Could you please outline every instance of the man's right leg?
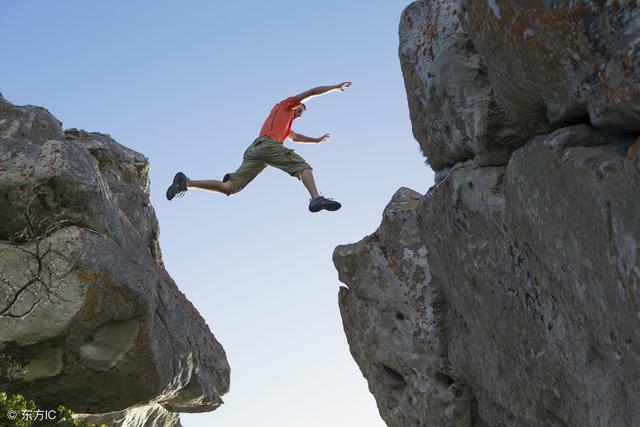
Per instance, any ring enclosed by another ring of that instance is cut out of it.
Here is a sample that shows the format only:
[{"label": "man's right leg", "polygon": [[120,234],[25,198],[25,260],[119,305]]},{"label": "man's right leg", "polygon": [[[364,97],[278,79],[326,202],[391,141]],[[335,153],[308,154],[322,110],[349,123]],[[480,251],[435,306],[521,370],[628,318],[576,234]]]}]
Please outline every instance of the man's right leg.
[{"label": "man's right leg", "polygon": [[233,173],[226,174],[222,181],[216,180],[191,180],[180,171],[174,178],[174,181],[167,191],[167,199],[172,200],[176,195],[180,195],[192,188],[215,192],[220,194],[229,195],[239,192],[261,172],[266,166],[265,162],[252,157],[251,153],[256,141],[244,153],[242,165]]},{"label": "man's right leg", "polygon": [[264,162],[252,158],[245,153],[242,163],[238,169],[233,173],[226,174],[222,181],[216,180],[188,180],[186,184],[187,188],[194,188],[223,194],[228,196],[235,193],[239,192],[261,172],[267,167]]},{"label": "man's right leg", "polygon": [[187,188],[195,188],[215,192],[226,195],[230,195],[232,190],[231,180],[226,181],[212,180],[188,180],[187,183]]}]

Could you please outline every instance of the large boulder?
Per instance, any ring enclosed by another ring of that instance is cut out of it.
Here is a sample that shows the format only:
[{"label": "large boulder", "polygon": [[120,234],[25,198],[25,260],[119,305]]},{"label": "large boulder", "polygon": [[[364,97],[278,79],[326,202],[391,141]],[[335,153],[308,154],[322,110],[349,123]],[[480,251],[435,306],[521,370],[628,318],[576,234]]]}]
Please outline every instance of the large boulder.
[{"label": "large boulder", "polygon": [[597,127],[624,132],[640,132],[640,9],[635,1],[617,1],[605,2],[590,0],[559,1],[503,0],[480,1],[476,0],[461,0],[463,12],[461,16],[462,25],[486,63],[490,80],[499,105],[507,111],[510,118],[518,121],[536,119],[542,122],[559,123],[586,121]]},{"label": "large boulder", "polygon": [[505,164],[512,151],[532,137],[547,130],[548,125],[537,120],[525,121],[510,121],[505,112],[496,101],[484,60],[475,48],[470,37],[460,23],[461,0],[419,0],[407,7],[401,16],[399,33],[400,39],[399,56],[405,83],[413,132],[430,166],[437,171],[474,157],[482,164]]},{"label": "large boulder", "polygon": [[417,212],[422,196],[411,190],[402,187],[395,194],[384,211],[382,223],[376,232],[357,243],[336,247],[333,257],[340,280],[349,286],[340,288],[339,303],[345,332],[352,354],[368,381],[370,390],[376,398],[380,414],[389,426],[400,427],[423,425],[423,420],[429,420],[429,425],[465,425],[471,421],[471,400],[467,388],[454,379],[445,359],[447,338],[443,333],[446,309],[441,292],[432,282],[427,261],[427,249],[422,241],[417,219]]},{"label": "large boulder", "polygon": [[428,194],[419,215],[431,271],[459,320],[450,348],[450,364],[470,384],[477,399],[481,417],[490,425],[631,425],[640,415],[640,407],[634,397],[640,390],[640,359],[636,343],[640,340],[637,284],[640,279],[640,225],[637,221],[640,176],[625,154],[633,140],[578,126],[541,137],[516,152],[508,166],[470,170],[461,167]]},{"label": "large boulder", "polygon": [[400,23],[400,55],[414,133],[436,174],[436,183],[424,197],[402,188],[388,204],[379,230],[359,243],[337,247],[333,259],[343,284],[339,300],[345,333],[354,358],[366,377],[383,419],[389,426],[635,426],[640,410],[636,397],[640,390],[640,221],[640,118],[639,77],[640,13],[635,2],[550,2],[532,1],[419,0],[406,8]]},{"label": "large boulder", "polygon": [[45,135],[39,130],[48,129],[53,117],[34,107],[13,107],[5,100],[1,100],[8,116],[0,116],[0,123],[12,122],[8,129],[28,130],[6,132],[0,142],[0,243],[1,282],[0,287],[0,388],[25,395],[46,408],[62,403],[77,412],[96,413],[123,411],[129,407],[152,404],[160,405],[169,413],[210,411],[218,407],[229,386],[229,369],[224,350],[197,311],[179,290],[163,266],[158,243],[159,227],[149,197],[148,161],[144,156],[119,144],[107,135],[71,130],[63,134],[55,132]]},{"label": "large boulder", "polygon": [[[505,425],[522,426],[547,425],[633,425],[640,415],[640,406],[635,398],[640,391],[640,288],[640,225],[637,214],[640,209],[640,172],[628,152],[635,138],[614,135],[580,124],[537,138],[515,152],[507,166],[477,167],[470,163],[456,165],[443,181],[432,188],[415,209],[402,208],[394,195],[379,231],[359,244],[336,248],[334,260],[341,279],[350,289],[341,291],[340,304],[351,349],[376,398],[381,414],[389,426]],[[384,386],[391,381],[383,376],[385,365],[397,379],[395,392]],[[389,210],[404,213],[390,227]],[[443,381],[424,380],[436,372]],[[429,277],[427,294],[419,295],[425,288],[424,277]],[[396,312],[411,314],[402,319],[393,317]],[[430,346],[419,346],[428,337]]]},{"label": "large boulder", "polygon": [[473,158],[480,166],[505,164],[512,151],[534,137],[571,124],[585,123],[618,132],[640,132],[640,10],[634,2],[615,2],[609,6],[589,0],[571,2],[443,0],[418,0],[405,9],[400,22],[400,58],[414,134],[433,169],[438,171]]}]

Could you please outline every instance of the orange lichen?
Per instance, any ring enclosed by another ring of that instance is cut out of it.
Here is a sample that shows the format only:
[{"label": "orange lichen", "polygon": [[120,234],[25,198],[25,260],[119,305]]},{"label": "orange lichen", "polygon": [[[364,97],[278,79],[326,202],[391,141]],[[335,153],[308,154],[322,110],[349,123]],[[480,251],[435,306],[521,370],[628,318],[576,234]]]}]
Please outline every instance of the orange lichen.
[{"label": "orange lichen", "polygon": [[80,274],[79,277],[80,282],[84,283],[90,281],[94,280],[96,278],[95,274]]},{"label": "orange lichen", "polygon": [[581,3],[576,3],[572,5],[571,6],[571,11],[574,15],[582,17],[588,16],[590,12],[589,11],[585,5]]},{"label": "orange lichen", "polygon": [[91,323],[95,321],[95,309],[97,305],[98,301],[98,291],[96,286],[89,286],[87,289],[86,302],[83,308],[82,313],[82,317],[83,323]]},{"label": "orange lichen", "polygon": [[413,28],[413,21],[410,15],[408,14],[405,15],[407,24],[409,28]]},{"label": "orange lichen", "polygon": [[633,158],[638,155],[638,153],[640,149],[640,137],[638,137],[638,138],[633,145],[632,144],[628,150],[628,154],[627,152],[629,158]]},{"label": "orange lichen", "polygon": [[399,264],[397,258],[393,252],[384,252],[384,254],[388,262],[389,266],[396,276],[400,276],[399,268]]},{"label": "orange lichen", "polygon": [[149,340],[149,329],[147,325],[143,324],[139,331],[134,343],[134,345],[138,348],[142,348],[146,346]]},{"label": "orange lichen", "polygon": [[616,12],[619,10],[620,6],[620,4],[618,0],[613,0],[610,6],[610,10],[614,12]]},{"label": "orange lichen", "polygon": [[638,303],[636,295],[637,285],[637,278],[633,275],[628,278],[626,285],[627,294],[629,301],[632,305],[632,306],[637,307]]},{"label": "orange lichen", "polygon": [[112,284],[113,282],[113,281],[110,275],[106,274],[104,274],[100,276],[100,278],[99,283],[104,286],[108,286]]}]

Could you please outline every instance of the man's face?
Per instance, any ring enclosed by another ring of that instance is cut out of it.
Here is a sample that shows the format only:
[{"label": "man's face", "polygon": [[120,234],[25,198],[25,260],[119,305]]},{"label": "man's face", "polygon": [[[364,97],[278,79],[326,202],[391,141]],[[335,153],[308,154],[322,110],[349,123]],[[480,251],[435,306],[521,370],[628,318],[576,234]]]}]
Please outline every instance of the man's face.
[{"label": "man's face", "polygon": [[301,105],[297,107],[294,111],[294,119],[298,118],[299,117],[303,114],[306,109],[306,107],[302,103]]}]

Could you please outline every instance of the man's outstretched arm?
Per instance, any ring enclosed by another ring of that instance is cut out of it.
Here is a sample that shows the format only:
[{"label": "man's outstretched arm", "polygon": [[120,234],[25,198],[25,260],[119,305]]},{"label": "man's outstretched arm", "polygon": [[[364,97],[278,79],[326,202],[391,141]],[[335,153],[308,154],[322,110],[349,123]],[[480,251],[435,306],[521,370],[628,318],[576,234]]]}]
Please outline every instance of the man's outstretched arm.
[{"label": "man's outstretched arm", "polygon": [[289,137],[293,142],[306,143],[318,143],[322,142],[326,140],[330,137],[330,134],[326,134],[320,137],[316,138],[311,137],[295,132],[291,129],[289,136]]},{"label": "man's outstretched arm", "polygon": [[343,82],[336,85],[324,86],[317,87],[309,90],[297,95],[297,97],[301,102],[305,102],[309,99],[326,94],[332,92],[344,91],[347,88],[351,86],[351,82]]}]

